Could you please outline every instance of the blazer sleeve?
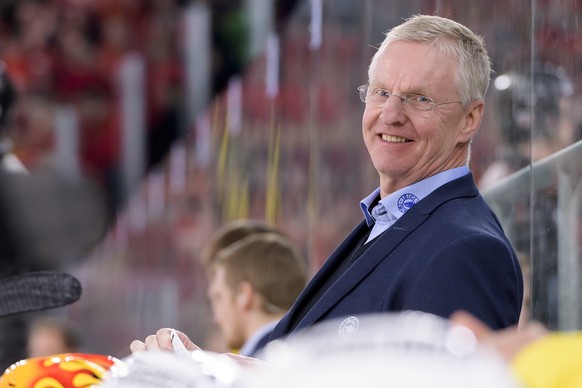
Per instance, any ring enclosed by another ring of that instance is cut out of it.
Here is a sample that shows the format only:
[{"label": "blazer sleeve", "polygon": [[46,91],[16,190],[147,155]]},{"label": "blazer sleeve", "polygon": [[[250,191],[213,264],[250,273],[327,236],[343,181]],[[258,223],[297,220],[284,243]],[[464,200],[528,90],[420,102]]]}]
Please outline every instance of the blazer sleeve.
[{"label": "blazer sleeve", "polygon": [[402,310],[420,310],[448,318],[456,310],[463,309],[475,315],[494,329],[508,327],[518,322],[523,296],[523,280],[517,259],[508,242],[491,235],[481,234],[461,237],[451,243],[436,249],[421,262],[408,292],[404,293]]}]

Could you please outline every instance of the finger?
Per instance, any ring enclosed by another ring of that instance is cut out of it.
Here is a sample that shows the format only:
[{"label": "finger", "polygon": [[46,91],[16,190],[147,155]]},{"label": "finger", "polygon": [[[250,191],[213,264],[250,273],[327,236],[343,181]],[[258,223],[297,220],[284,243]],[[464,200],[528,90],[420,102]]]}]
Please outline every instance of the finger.
[{"label": "finger", "polygon": [[147,349],[146,346],[143,342],[136,340],[134,340],[130,345],[130,351],[133,353],[144,351],[148,350]]},{"label": "finger", "polygon": [[525,324],[525,325],[518,329],[518,331],[523,333],[525,338],[531,341],[538,339],[548,334],[549,330],[541,323],[536,321],[532,321]]},{"label": "finger", "polygon": [[244,367],[257,365],[263,362],[259,359],[251,357],[242,356],[238,354],[230,353],[225,353],[226,356],[233,360],[239,365]]},{"label": "finger", "polygon": [[184,345],[188,351],[201,350],[203,350],[202,349],[191,341],[187,335],[181,332],[176,330],[176,335],[177,333],[178,337]]},{"label": "finger", "polygon": [[147,336],[144,342],[147,350],[150,351],[158,351],[162,350],[162,348],[159,343],[156,335],[151,335]]},{"label": "finger", "polygon": [[172,329],[168,328],[162,328],[157,331],[155,336],[158,349],[168,351],[174,351],[174,348],[171,341],[171,333]]},{"label": "finger", "polygon": [[478,340],[482,340],[491,334],[492,330],[485,324],[477,318],[471,314],[465,311],[456,311],[451,315],[450,319],[455,323],[466,327],[474,333]]},{"label": "finger", "polygon": [[537,322],[531,322],[519,329],[513,328],[504,329],[497,332],[489,338],[486,344],[494,348],[503,356],[508,360],[510,360],[526,346],[542,337],[548,333],[548,330],[541,324]]}]

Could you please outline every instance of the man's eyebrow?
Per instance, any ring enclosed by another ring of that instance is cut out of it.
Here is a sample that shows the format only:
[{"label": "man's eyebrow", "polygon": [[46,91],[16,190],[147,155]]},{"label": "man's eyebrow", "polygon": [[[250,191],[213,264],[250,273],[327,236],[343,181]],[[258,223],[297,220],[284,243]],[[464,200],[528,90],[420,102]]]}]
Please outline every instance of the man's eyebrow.
[{"label": "man's eyebrow", "polygon": [[429,84],[423,83],[421,84],[410,85],[401,93],[406,94],[411,94],[424,95],[428,96],[430,93],[428,89]]},{"label": "man's eyebrow", "polygon": [[[415,84],[410,84],[405,87],[401,92],[403,94],[413,94],[424,95],[428,96],[430,93],[429,89],[431,84],[430,82],[419,80],[421,82],[415,82]],[[368,84],[371,90],[378,88],[384,89],[390,91],[392,90],[384,84],[386,83],[380,82],[376,79],[371,79]]]}]

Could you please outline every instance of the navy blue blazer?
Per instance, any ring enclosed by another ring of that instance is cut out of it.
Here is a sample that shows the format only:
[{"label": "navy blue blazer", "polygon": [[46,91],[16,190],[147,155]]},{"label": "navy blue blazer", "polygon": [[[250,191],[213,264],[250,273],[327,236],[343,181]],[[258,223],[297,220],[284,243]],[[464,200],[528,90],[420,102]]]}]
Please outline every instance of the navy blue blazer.
[{"label": "navy blue blazer", "polygon": [[455,311],[460,309],[468,311],[496,330],[518,323],[523,295],[523,280],[517,257],[497,218],[479,193],[472,175],[468,174],[442,186],[413,206],[392,226],[372,242],[370,247],[343,273],[297,322],[299,314],[341,261],[348,257],[369,229],[365,222],[360,223],[339,246],[316,274],[271,334],[271,340],[288,335],[324,320],[370,313],[415,310],[430,313],[447,318]]}]

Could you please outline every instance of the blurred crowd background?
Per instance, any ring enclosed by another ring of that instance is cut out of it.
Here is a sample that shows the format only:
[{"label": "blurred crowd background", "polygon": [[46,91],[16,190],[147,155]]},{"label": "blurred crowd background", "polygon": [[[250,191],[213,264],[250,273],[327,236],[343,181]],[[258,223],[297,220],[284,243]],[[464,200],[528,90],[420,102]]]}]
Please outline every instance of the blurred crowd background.
[{"label": "blurred crowd background", "polygon": [[[582,126],[582,26],[582,5],[576,0],[489,0],[467,2],[460,0],[208,0],[9,0],[0,2],[0,57],[18,90],[18,103],[10,132],[16,154],[31,172],[49,170],[72,180],[82,177],[98,183],[107,211],[107,226],[101,236],[72,258],[54,257],[55,263],[80,278],[85,292],[79,302],[53,313],[77,322],[89,352],[126,356],[131,339],[141,338],[161,327],[178,327],[201,345],[217,350],[206,293],[206,280],[200,255],[211,234],[227,221],[239,218],[261,219],[279,227],[301,245],[312,273],[319,267],[339,241],[361,218],[358,201],[374,189],[377,180],[361,139],[361,104],[355,87],[367,82],[367,65],[385,31],[415,13],[438,14],[465,24],[485,39],[495,69],[486,102],[486,117],[473,145],[471,169],[521,255],[529,293],[526,313],[553,328],[582,329],[581,210],[580,161]],[[46,198],[46,207],[56,206],[60,198]]]}]

